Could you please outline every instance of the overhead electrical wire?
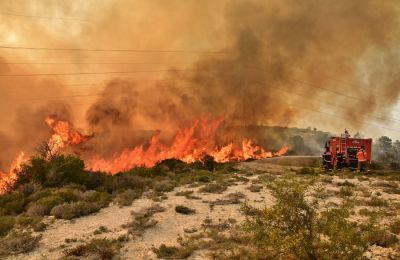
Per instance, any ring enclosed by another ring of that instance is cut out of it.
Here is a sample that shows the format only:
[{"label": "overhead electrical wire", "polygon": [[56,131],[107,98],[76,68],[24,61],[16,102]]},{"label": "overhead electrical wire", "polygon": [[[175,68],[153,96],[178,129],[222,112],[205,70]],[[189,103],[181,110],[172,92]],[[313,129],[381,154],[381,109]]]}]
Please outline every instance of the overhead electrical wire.
[{"label": "overhead electrical wire", "polygon": [[171,68],[173,69],[153,70],[147,70],[127,71],[113,71],[93,72],[81,72],[61,73],[42,73],[22,74],[0,74],[0,77],[21,77],[40,76],[60,76],[81,75],[92,75],[113,74],[126,74],[147,73],[168,72],[172,71],[176,72],[177,71],[184,71],[199,70],[197,69],[175,69]]},{"label": "overhead electrical wire", "polygon": [[[372,101],[363,99],[364,98],[357,97],[343,93],[338,91],[323,87],[315,83],[310,82],[298,79],[291,77],[287,77],[292,81],[301,84],[310,86],[314,88],[320,89],[324,91],[332,93],[336,95],[342,96],[351,99],[358,100],[358,101],[367,103],[382,107],[382,105]],[[264,69],[253,67],[247,67],[245,68],[258,70],[263,71],[267,71]],[[391,107],[385,106],[383,104],[383,107],[385,107],[393,111],[400,112],[399,110],[392,109]]]},{"label": "overhead electrical wire", "polygon": [[182,62],[0,62],[0,65],[166,65],[185,64],[190,64],[192,63]]},{"label": "overhead electrical wire", "polygon": [[0,12],[0,15],[3,16],[21,17],[28,18],[42,19],[53,20],[62,20],[62,21],[66,20],[75,21],[79,21],[88,22],[88,20],[83,19],[79,17],[74,17],[66,16],[60,17],[44,16],[28,14],[24,14],[8,12]]},{"label": "overhead electrical wire", "polygon": [[14,46],[0,45],[0,49],[23,50],[47,51],[67,51],[90,52],[122,52],[145,53],[183,53],[206,54],[223,54],[228,52],[220,51],[198,50],[173,50],[163,49],[165,50],[159,49],[105,49],[101,48],[97,49],[95,48],[64,48],[42,47],[38,47],[18,46]]}]

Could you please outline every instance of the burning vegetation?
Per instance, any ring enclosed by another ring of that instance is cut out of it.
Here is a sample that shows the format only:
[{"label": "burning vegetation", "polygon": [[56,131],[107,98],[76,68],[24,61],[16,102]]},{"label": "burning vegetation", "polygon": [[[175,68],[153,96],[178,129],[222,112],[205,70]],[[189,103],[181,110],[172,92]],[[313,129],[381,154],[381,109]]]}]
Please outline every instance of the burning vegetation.
[{"label": "burning vegetation", "polygon": [[[189,126],[181,129],[177,132],[170,145],[167,145],[160,141],[160,132],[155,133],[147,144],[140,144],[130,149],[126,148],[122,152],[116,153],[109,159],[105,159],[96,154],[91,151],[89,140],[97,137],[93,135],[85,135],[76,130],[68,121],[58,120],[53,117],[46,117],[45,122],[53,132],[47,143],[46,141],[39,149],[42,156],[46,159],[50,159],[58,154],[73,151],[79,154],[86,159],[86,169],[91,171],[104,172],[112,174],[126,171],[136,167],[152,167],[162,161],[169,159],[175,159],[186,163],[203,162],[210,159],[219,163],[243,161],[251,159],[262,159],[285,154],[288,150],[288,146],[283,146],[279,151],[271,152],[256,144],[251,140],[246,138],[242,140],[237,144],[232,141],[227,144],[219,145],[216,139],[217,135],[217,131],[221,126],[223,119],[204,119],[196,120]],[[16,182],[23,163],[27,162],[27,158],[22,151],[14,160],[9,172],[7,173],[1,173],[0,186],[0,193],[4,193]]]}]

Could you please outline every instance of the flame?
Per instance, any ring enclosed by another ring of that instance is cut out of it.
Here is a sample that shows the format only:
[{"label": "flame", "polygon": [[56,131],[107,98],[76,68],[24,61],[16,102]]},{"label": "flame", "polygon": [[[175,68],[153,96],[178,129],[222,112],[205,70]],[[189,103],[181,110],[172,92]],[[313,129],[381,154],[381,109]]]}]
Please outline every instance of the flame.
[{"label": "flame", "polygon": [[[47,145],[50,149],[49,153],[53,155],[57,154],[62,148],[79,144],[89,139],[89,136],[85,136],[80,133],[72,127],[70,123],[66,121],[59,121],[52,117],[46,117],[44,121],[48,126],[52,129],[53,133],[47,143]],[[18,178],[18,175],[21,170],[22,164],[26,162],[28,159],[24,152],[20,151],[16,156],[11,164],[9,172],[0,172],[0,195],[8,191],[9,191]]]},{"label": "flame", "polygon": [[[112,174],[125,171],[139,166],[150,167],[165,159],[177,159],[189,163],[199,161],[203,162],[206,155],[212,156],[216,162],[243,161],[250,159],[260,159],[284,155],[287,151],[289,147],[285,146],[275,153],[266,150],[262,147],[257,145],[250,139],[244,139],[238,144],[233,142],[223,145],[216,144],[216,133],[223,121],[223,118],[210,119],[204,118],[202,119],[194,120],[189,126],[181,129],[177,132],[170,145],[163,144],[160,140],[160,132],[154,134],[147,145],[142,144],[130,149],[126,149],[118,153],[107,159],[99,157],[98,155],[92,155],[86,162],[86,168],[89,170],[106,172]],[[53,132],[47,143],[50,155],[54,155],[60,152],[65,148],[74,146],[85,142],[92,137],[84,135],[78,131],[67,121],[56,120],[54,117],[48,117],[44,120]],[[8,192],[17,179],[21,169],[21,165],[28,160],[24,153],[20,152],[15,158],[8,173],[4,173],[0,172],[0,194]]]},{"label": "flame", "polygon": [[48,146],[51,150],[50,153],[55,154],[63,148],[67,146],[79,144],[86,141],[89,137],[83,135],[72,127],[68,121],[59,121],[52,117],[46,117],[45,120],[46,124],[52,129],[54,133],[53,133],[48,142]]},{"label": "flame", "polygon": [[169,147],[160,143],[159,138],[159,133],[153,136],[146,150],[143,144],[137,146],[131,149],[126,149],[120,153],[114,154],[110,159],[106,159],[95,156],[87,161],[86,166],[88,170],[97,171],[104,171],[113,174],[141,166],[148,167],[152,167],[162,160],[174,158],[188,163],[192,163],[196,161],[202,161],[205,155],[209,155],[213,157],[216,162],[243,161],[250,159],[262,159],[274,156],[281,156],[288,150],[287,146],[282,147],[278,152],[272,153],[257,145],[251,139],[244,139],[240,145],[236,145],[232,142],[219,148],[215,142],[216,132],[223,121],[222,117],[214,120],[206,119],[196,120],[189,126],[178,131]]},{"label": "flame", "polygon": [[28,159],[25,157],[25,153],[21,151],[15,157],[12,163],[11,164],[9,172],[7,173],[0,172],[0,194],[2,194],[10,190],[15,182],[16,182],[18,178],[18,174],[21,170],[22,164]]}]

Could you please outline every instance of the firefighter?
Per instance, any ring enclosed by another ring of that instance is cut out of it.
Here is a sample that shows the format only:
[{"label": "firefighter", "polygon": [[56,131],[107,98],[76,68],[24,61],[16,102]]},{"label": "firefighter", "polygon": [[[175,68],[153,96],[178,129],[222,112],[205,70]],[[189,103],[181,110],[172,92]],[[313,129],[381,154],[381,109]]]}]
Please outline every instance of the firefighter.
[{"label": "firefighter", "polygon": [[339,151],[339,148],[337,148],[336,151],[336,167],[337,169],[341,169],[344,168],[345,164],[344,166],[345,161],[344,154]]},{"label": "firefighter", "polygon": [[365,150],[365,146],[361,146],[357,153],[357,161],[358,159],[357,170],[359,172],[364,171],[364,170],[367,165],[367,152]]},{"label": "firefighter", "polygon": [[323,163],[325,170],[326,171],[330,170],[332,167],[332,155],[330,151],[329,147],[326,147],[326,151],[324,153],[322,157],[323,157]]}]

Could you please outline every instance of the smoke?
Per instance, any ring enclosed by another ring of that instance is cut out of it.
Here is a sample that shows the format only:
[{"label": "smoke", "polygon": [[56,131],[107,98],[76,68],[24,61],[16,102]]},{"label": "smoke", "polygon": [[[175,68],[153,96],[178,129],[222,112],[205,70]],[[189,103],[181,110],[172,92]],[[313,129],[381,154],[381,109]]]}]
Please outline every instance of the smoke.
[{"label": "smoke", "polygon": [[[226,54],[205,57],[194,64],[194,71],[172,74],[165,86],[171,86],[172,97],[169,101],[159,100],[160,106],[168,107],[170,112],[190,118],[202,114],[225,114],[231,123],[248,125],[253,124],[272,124],[284,126],[296,123],[301,116],[322,111],[332,111],[334,116],[345,120],[349,126],[358,127],[371,120],[370,116],[380,112],[386,114],[398,100],[399,95],[397,66],[400,40],[398,36],[398,4],[387,1],[379,4],[375,1],[288,1],[235,1],[226,6],[226,27],[229,45],[222,51]],[[319,98],[324,98],[336,107],[328,106]],[[321,88],[332,90],[338,94],[322,90]],[[379,104],[385,104],[385,109]]]},{"label": "smoke", "polygon": [[[17,38],[17,45],[27,45],[65,47],[180,50],[216,50],[220,52],[203,54],[165,53],[126,53],[76,52],[72,53],[44,52],[26,55],[6,52],[5,59],[13,61],[20,59],[57,61],[120,62],[140,61],[152,63],[184,63],[184,65],[124,65],[120,68],[113,65],[78,65],[70,67],[72,71],[118,71],[156,69],[171,69],[167,74],[137,74],[135,80],[127,74],[120,78],[92,76],[68,78],[22,78],[0,77],[0,93],[6,100],[0,106],[2,129],[1,142],[11,140],[19,149],[21,145],[30,147],[49,133],[42,120],[46,113],[60,115],[81,125],[86,124],[87,132],[95,134],[88,148],[104,155],[110,155],[126,147],[131,147],[143,141],[157,129],[169,136],[179,127],[196,118],[223,116],[228,127],[259,125],[298,126],[309,125],[335,132],[344,126],[357,129],[370,126],[371,121],[381,124],[393,123],[388,118],[400,95],[398,68],[400,59],[399,10],[400,4],[396,1],[357,0],[351,1],[298,1],[294,0],[242,1],[166,1],[114,1],[97,5],[71,3],[51,6],[56,11],[45,16],[66,16],[81,15],[82,19],[67,21],[38,21],[27,27],[7,19],[0,27],[0,34],[9,39]],[[30,101],[39,95],[47,99],[61,94],[80,93],[84,87],[65,87],[66,81],[74,83],[105,81],[100,97],[83,108],[74,106],[71,102],[60,102],[56,105]],[[0,74],[43,72],[43,67],[15,67],[2,61]],[[35,12],[46,10],[45,5],[30,3],[25,10]],[[16,37],[11,37],[10,28],[14,28]],[[26,98],[25,105],[14,101]],[[148,79],[162,79],[155,84]],[[8,8],[22,7],[16,3]],[[246,135],[246,127],[240,127]],[[54,72],[54,68],[46,70]]]}]

